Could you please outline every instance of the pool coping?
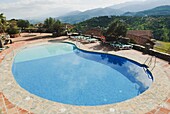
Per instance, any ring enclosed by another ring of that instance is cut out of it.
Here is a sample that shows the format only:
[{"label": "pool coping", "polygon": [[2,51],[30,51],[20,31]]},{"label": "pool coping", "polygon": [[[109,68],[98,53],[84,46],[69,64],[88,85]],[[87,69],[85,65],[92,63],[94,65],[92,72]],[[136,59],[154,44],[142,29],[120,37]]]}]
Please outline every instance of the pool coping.
[{"label": "pool coping", "polygon": [[[4,64],[4,66],[0,68],[0,70],[2,70],[0,89],[9,100],[10,101],[19,107],[23,108],[30,111],[30,112],[37,113],[46,113],[44,112],[50,113],[48,112],[55,113],[69,113],[73,114],[86,113],[100,114],[117,113],[133,114],[140,113],[146,113],[153,109],[157,106],[161,104],[168,98],[170,87],[169,80],[159,66],[155,67],[155,68],[152,73],[154,77],[154,81],[151,87],[146,91],[140,95],[134,98],[119,103],[106,105],[98,106],[77,106],[64,104],[51,101],[41,98],[30,93],[25,90],[19,86],[15,80],[12,74],[11,70],[14,57],[14,55],[16,55],[18,51],[23,49],[24,47],[33,46],[45,43],[46,44],[51,44],[48,42],[45,42],[41,43],[36,43],[28,44],[15,50],[14,54],[13,56],[13,52],[9,53],[2,62],[1,64]],[[94,52],[105,53],[105,52],[87,49],[82,44],[75,42],[69,41],[65,41],[63,42],[67,42],[75,44],[79,49],[87,51]],[[113,53],[109,52],[106,53],[114,55]],[[133,60],[130,58],[124,57],[131,60]],[[139,61],[134,60],[137,62]],[[13,97],[10,96],[12,95]]]}]

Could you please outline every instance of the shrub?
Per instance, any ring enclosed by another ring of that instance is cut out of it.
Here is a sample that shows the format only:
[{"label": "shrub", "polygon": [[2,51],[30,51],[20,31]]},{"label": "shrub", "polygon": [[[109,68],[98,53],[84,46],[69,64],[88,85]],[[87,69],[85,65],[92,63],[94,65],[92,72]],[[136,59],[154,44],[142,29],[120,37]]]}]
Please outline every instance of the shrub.
[{"label": "shrub", "polygon": [[19,32],[19,30],[15,28],[9,28],[7,31],[8,34],[18,34]]}]

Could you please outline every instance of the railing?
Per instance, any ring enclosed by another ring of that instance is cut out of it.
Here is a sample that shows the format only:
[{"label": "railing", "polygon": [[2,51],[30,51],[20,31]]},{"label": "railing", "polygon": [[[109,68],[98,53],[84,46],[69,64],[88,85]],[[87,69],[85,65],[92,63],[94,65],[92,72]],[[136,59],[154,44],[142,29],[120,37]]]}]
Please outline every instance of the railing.
[{"label": "railing", "polygon": [[142,46],[134,44],[133,47],[133,49],[137,50],[142,52],[147,51],[146,55],[147,54],[148,54],[152,56],[154,56],[158,58],[162,59],[169,62],[170,64],[170,54],[165,53],[154,50],[155,49],[146,50],[144,46]]},{"label": "railing", "polygon": [[[154,56],[149,57],[145,60],[144,65],[146,65],[147,67],[151,67],[152,65],[153,64],[153,67],[151,69],[151,71],[154,70],[155,67],[156,65],[156,57]],[[155,58],[153,62],[153,58]],[[147,63],[148,62],[148,63]],[[154,63],[153,63],[154,62]]]}]

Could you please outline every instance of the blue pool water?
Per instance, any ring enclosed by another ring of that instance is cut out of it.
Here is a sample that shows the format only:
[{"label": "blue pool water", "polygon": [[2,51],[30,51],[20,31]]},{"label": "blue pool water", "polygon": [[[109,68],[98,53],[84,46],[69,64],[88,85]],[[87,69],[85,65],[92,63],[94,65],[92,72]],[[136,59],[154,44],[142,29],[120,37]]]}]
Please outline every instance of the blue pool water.
[{"label": "blue pool water", "polygon": [[141,65],[137,63],[124,58],[107,54],[96,53],[88,52],[80,50],[74,45],[66,43],[57,43],[55,44],[41,45],[28,48],[24,49],[17,54],[13,63],[12,71],[15,79],[21,87],[25,89],[31,93],[46,99],[66,104],[78,105],[87,106],[93,106],[100,105],[111,104],[123,101],[137,96],[142,93],[149,88],[152,83],[152,77],[150,72],[145,68]]}]

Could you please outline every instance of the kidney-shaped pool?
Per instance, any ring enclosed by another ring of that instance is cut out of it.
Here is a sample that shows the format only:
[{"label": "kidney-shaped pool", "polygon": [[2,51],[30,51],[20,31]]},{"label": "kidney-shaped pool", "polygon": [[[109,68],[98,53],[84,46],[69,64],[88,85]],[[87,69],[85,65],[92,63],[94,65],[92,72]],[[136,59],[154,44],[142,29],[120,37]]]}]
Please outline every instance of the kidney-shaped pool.
[{"label": "kidney-shaped pool", "polygon": [[139,95],[148,89],[151,85],[153,80],[152,75],[144,66],[136,62],[121,57],[108,54],[89,52],[78,49],[75,45],[67,43],[58,43],[54,44],[50,44],[42,45],[26,48],[20,51],[16,56],[13,63],[12,70],[15,79],[20,86],[31,93],[38,96],[49,100],[66,104],[76,105],[83,106],[92,106],[110,104],[121,102]]}]

